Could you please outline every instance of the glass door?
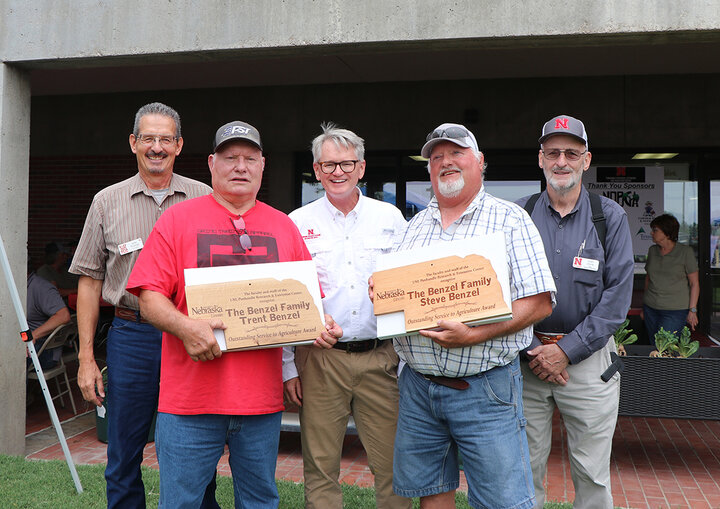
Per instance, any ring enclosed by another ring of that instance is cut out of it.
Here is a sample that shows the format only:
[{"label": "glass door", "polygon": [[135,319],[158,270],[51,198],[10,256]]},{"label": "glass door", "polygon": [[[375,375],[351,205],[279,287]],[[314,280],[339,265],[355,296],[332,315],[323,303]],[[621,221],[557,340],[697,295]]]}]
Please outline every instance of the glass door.
[{"label": "glass door", "polygon": [[710,323],[710,333],[716,340],[720,340],[720,180],[710,180],[710,250],[709,254],[710,264],[710,298],[711,302]]}]

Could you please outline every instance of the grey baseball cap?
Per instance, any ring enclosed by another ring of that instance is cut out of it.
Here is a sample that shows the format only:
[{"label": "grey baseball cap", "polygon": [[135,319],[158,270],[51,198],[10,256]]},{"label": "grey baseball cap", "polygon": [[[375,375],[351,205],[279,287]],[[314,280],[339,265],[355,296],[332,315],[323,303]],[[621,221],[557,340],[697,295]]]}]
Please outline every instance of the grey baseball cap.
[{"label": "grey baseball cap", "polygon": [[262,150],[262,145],[260,135],[258,130],[250,124],[240,121],[232,121],[222,126],[217,130],[215,135],[213,152],[217,152],[218,148],[225,143],[232,140],[244,140],[252,143]]},{"label": "grey baseball cap", "polygon": [[473,134],[466,128],[460,124],[448,123],[443,123],[428,134],[426,138],[426,142],[421,149],[421,154],[423,158],[429,158],[433,147],[438,143],[448,141],[456,144],[464,148],[471,148],[477,152],[479,152],[478,144]]},{"label": "grey baseball cap", "polygon": [[573,117],[566,115],[559,115],[546,122],[543,126],[541,136],[538,141],[541,145],[545,140],[554,135],[568,135],[576,138],[588,146],[588,137],[583,122]]}]

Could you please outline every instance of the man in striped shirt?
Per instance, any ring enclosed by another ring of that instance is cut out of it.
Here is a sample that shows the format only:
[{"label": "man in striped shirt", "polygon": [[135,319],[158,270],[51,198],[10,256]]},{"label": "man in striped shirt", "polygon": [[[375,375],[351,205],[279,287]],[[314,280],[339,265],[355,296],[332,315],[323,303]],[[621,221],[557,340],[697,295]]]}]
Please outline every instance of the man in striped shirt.
[{"label": "man in striped shirt", "polygon": [[551,299],[555,288],[538,232],[526,212],[516,205],[490,196],[483,189],[484,158],[472,133],[462,125],[442,124],[429,134],[421,152],[428,164],[434,195],[427,208],[412,218],[396,249],[407,250],[430,245],[438,245],[438,256],[442,255],[442,243],[497,232],[505,233],[513,317],[507,321],[470,327],[458,322],[442,320],[437,322],[438,329],[395,338],[395,349],[407,364],[399,379],[400,404],[394,458],[394,491],[404,497],[421,497],[421,507],[454,508],[454,493],[459,484],[458,450],[462,456],[469,489],[470,506],[529,508],[534,504],[533,487],[522,406],[522,382],[517,354],[531,342],[533,323],[549,315],[552,308]]},{"label": "man in striped shirt", "polygon": [[[108,508],[145,508],[145,496],[140,467],[152,420],[158,404],[159,379],[162,333],[140,317],[137,297],[125,291],[128,278],[143,245],[160,215],[171,206],[187,199],[209,194],[212,190],[207,185],[173,173],[174,161],[183,148],[180,119],[176,111],[162,103],[150,103],[140,108],[136,114],[133,131],[129,138],[130,147],[137,159],[138,173],[128,179],[101,190],[93,199],[69,272],[79,275],[77,307],[79,338],[79,360],[78,383],[86,400],[100,407],[106,399],[108,428],[108,462],[105,472]],[[108,368],[107,397],[94,355],[94,339],[99,313],[101,298],[115,307],[115,319],[108,335],[106,364]],[[219,507],[214,499],[215,483],[213,479],[206,492],[202,507]]]}]

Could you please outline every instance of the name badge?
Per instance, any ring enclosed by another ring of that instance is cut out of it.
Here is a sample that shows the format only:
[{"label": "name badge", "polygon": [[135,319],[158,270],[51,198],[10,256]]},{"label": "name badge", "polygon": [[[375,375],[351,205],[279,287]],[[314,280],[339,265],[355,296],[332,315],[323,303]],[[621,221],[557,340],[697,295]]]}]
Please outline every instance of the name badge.
[{"label": "name badge", "polygon": [[143,242],[141,238],[138,238],[131,241],[118,245],[118,250],[121,255],[124,255],[134,251],[140,250],[143,246]]},{"label": "name badge", "polygon": [[597,271],[599,267],[599,261],[592,259],[580,257],[574,257],[573,262],[573,268],[591,271]]}]

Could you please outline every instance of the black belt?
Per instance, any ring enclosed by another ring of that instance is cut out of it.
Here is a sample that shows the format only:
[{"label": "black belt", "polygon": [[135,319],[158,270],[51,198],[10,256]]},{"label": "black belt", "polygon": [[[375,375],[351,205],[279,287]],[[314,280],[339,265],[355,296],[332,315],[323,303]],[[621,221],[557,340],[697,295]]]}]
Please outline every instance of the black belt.
[{"label": "black belt", "polygon": [[348,353],[359,353],[369,351],[379,347],[389,340],[382,340],[375,338],[373,339],[364,340],[360,341],[337,342],[332,346],[334,348],[346,351]]}]

